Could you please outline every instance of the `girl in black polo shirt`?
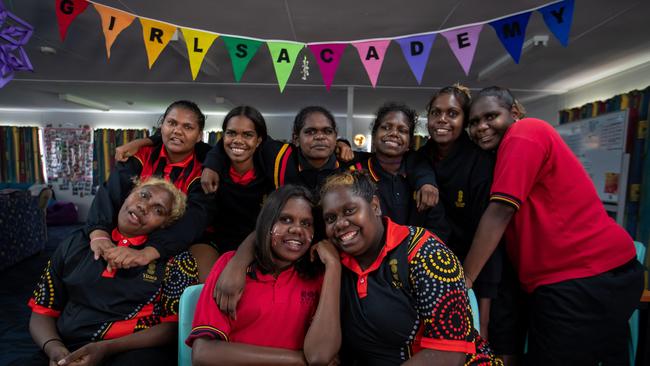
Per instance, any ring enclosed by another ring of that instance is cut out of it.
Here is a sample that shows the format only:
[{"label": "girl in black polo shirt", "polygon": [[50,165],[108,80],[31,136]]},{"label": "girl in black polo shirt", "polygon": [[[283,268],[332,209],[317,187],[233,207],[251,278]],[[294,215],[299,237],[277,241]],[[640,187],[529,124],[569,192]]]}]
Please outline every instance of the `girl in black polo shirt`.
[{"label": "girl in black polo shirt", "polygon": [[[80,362],[105,365],[148,364],[163,365],[174,364],[176,359],[173,343],[177,330],[178,301],[185,288],[197,283],[196,262],[187,251],[167,260],[154,261],[147,266],[106,271],[104,262],[96,258],[88,248],[92,240],[79,229],[58,246],[42,275],[29,302],[32,312],[29,328],[35,343],[43,350],[30,359],[17,364],[24,365],[60,364],[65,365]],[[117,226],[111,234],[113,248],[107,250],[108,254],[121,248],[142,249],[148,235],[158,229],[166,227],[183,215],[187,197],[169,182],[156,178],[151,178],[137,185],[125,200],[117,215]]]}]

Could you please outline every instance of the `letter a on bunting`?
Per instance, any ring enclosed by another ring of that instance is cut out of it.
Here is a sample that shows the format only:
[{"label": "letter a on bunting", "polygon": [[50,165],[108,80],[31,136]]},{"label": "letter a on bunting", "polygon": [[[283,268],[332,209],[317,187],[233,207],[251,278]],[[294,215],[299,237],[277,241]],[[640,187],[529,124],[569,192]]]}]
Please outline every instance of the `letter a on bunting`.
[{"label": "letter a on bunting", "polygon": [[218,35],[216,34],[185,28],[181,28],[187,47],[188,55],[192,77],[195,81],[205,56]]},{"label": "letter a on bunting", "polygon": [[107,56],[110,60],[111,48],[118,35],[132,23],[135,18],[133,15],[108,7],[93,2],[94,7],[101,17],[102,28],[105,38]]},{"label": "letter a on bunting", "polygon": [[139,19],[142,25],[143,37],[148,59],[148,65],[150,69],[170,40],[176,30],[175,26],[170,24],[142,18]]},{"label": "letter a on bunting", "polygon": [[371,41],[351,43],[356,47],[362,62],[365,68],[374,89],[376,85],[379,73],[381,69],[387,47],[390,43],[390,40],[381,40],[377,41]]},{"label": "letter a on bunting", "polygon": [[273,42],[269,41],[267,44],[272,58],[278,84],[281,92],[283,92],[296,60],[299,53],[304,47],[304,44],[300,43],[278,42]]}]

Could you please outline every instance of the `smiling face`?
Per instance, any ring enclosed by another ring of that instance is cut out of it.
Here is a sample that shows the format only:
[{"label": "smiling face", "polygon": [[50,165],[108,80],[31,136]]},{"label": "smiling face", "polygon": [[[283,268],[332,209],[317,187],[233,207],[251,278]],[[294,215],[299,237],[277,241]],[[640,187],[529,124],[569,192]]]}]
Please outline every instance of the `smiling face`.
[{"label": "smiling face", "polygon": [[118,228],[122,234],[130,237],[148,234],[164,225],[170,217],[173,201],[173,197],[171,193],[165,189],[159,186],[151,185],[134,189],[126,199],[118,214]]},{"label": "smiling face", "polygon": [[444,93],[437,96],[430,106],[429,110],[427,127],[430,136],[437,144],[442,146],[451,144],[458,139],[463,131],[464,120],[465,116],[461,105],[457,98],[452,94],[448,93]]},{"label": "smiling face", "polygon": [[304,125],[297,135],[293,136],[294,142],[300,149],[305,158],[315,167],[320,168],[330,157],[334,152],[336,145],[336,131],[331,122],[323,113],[317,112],[311,112],[305,119]]},{"label": "smiling face", "polygon": [[281,210],[277,220],[272,227],[271,232],[271,249],[273,256],[273,262],[277,268],[284,268],[294,263],[308,252],[314,234],[312,208],[309,202],[305,199],[301,197],[291,197],[285,204]]},{"label": "smiling face", "polygon": [[327,236],[336,246],[346,253],[356,258],[360,262],[372,263],[381,245],[380,241],[383,234],[383,224],[381,220],[381,211],[378,198],[374,195],[371,202],[353,193],[349,187],[337,187],[325,193],[321,200]]},{"label": "smiling face", "polygon": [[477,100],[472,104],[471,109],[469,123],[469,130],[471,138],[484,150],[493,150],[497,149],[505,133],[510,126],[518,118],[519,114],[515,108],[506,109],[496,96],[486,96]]},{"label": "smiling face", "polygon": [[161,127],[161,136],[167,153],[172,162],[180,162],[192,152],[196,143],[200,141],[201,137],[201,129],[198,123],[198,118],[196,114],[188,109],[180,107],[174,107],[167,113],[162,122]]},{"label": "smiling face", "polygon": [[379,123],[373,135],[373,144],[378,155],[386,157],[401,157],[407,152],[410,144],[410,136],[411,128],[409,124],[408,118],[402,111],[393,111],[386,114]]},{"label": "smiling face", "polygon": [[241,164],[250,161],[256,149],[261,142],[261,137],[259,137],[255,129],[255,126],[252,120],[245,116],[234,116],[227,122],[227,126],[223,135],[225,151],[233,164]]}]

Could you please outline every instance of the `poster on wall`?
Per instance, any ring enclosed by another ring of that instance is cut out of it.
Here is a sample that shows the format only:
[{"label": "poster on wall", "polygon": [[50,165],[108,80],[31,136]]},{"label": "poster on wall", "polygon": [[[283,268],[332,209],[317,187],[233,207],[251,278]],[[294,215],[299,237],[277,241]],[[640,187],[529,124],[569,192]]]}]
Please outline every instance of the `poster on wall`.
[{"label": "poster on wall", "polygon": [[72,190],[72,194],[82,197],[91,194],[92,186],[92,168],[93,164],[92,157],[92,130],[87,126],[79,128],[57,128],[49,126],[43,129],[44,137],[44,154],[46,158],[46,169],[49,183],[61,190]]}]

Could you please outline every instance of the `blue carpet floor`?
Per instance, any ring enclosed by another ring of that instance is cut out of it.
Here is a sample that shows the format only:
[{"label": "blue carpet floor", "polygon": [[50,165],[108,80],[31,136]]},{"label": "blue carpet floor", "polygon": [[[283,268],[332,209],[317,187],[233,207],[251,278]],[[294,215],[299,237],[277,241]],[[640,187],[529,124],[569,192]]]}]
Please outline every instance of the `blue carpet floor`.
[{"label": "blue carpet floor", "polygon": [[81,225],[73,226],[56,226],[48,227],[48,239],[44,250],[39,253],[0,272],[0,321],[0,365],[6,365],[15,360],[32,354],[38,350],[31,338],[28,331],[28,323],[30,311],[26,304],[41,273],[49,258],[60,242],[73,231],[81,227]]}]

